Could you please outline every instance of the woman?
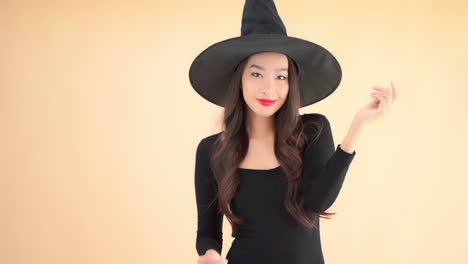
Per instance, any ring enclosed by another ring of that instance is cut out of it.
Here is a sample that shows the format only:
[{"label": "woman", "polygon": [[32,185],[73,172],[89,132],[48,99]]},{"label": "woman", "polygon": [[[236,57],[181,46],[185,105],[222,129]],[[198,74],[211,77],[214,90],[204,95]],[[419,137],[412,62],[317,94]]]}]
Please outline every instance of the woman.
[{"label": "woman", "polygon": [[[325,212],[337,198],[350,164],[356,153],[353,149],[354,141],[364,124],[383,116],[395,98],[395,88],[374,87],[373,100],[357,112],[343,141],[335,148],[330,123],[324,115],[316,113],[299,115],[299,108],[322,100],[336,90],[341,79],[341,70],[335,58],[328,51],[313,43],[288,36],[272,1],[247,1],[244,7],[242,36],[212,45],[193,62],[190,71],[191,84],[199,94],[209,101],[224,107],[223,131],[203,138],[198,145],[196,153],[195,185],[198,219],[196,246],[199,256],[197,261],[202,264],[221,263],[241,264],[260,263],[290,263],[294,264],[311,263],[324,263],[320,242],[319,219],[334,214]],[[234,240],[225,259],[221,257],[223,214],[231,223]]]}]

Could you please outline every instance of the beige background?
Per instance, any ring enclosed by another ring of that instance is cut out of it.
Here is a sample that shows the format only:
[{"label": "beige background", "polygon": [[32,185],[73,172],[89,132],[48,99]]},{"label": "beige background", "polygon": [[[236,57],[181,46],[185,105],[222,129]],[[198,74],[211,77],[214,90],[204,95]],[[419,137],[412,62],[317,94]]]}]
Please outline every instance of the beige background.
[{"label": "beige background", "polygon": [[[100,263],[195,263],[196,211],[193,176],[196,145],[201,138],[219,131],[221,109],[198,96],[191,87],[188,78],[188,69],[195,56],[211,44],[240,34],[240,20],[244,1],[17,1],[1,0],[0,13],[0,262],[5,264]],[[462,1],[333,1],[277,0],[276,4],[290,35],[313,41],[329,49],[339,60],[343,69],[343,79],[339,89],[325,100],[300,111],[325,113],[331,121],[336,145],[341,142],[357,109],[370,100],[369,92],[372,85],[390,85],[390,80],[395,80],[399,97],[388,117],[365,128],[355,146],[357,154],[350,168],[343,188],[331,211],[338,214],[331,220],[322,220],[322,242],[326,263],[466,263],[468,256],[467,170],[467,125],[468,5]],[[224,219],[224,257],[232,240],[229,223]]]}]

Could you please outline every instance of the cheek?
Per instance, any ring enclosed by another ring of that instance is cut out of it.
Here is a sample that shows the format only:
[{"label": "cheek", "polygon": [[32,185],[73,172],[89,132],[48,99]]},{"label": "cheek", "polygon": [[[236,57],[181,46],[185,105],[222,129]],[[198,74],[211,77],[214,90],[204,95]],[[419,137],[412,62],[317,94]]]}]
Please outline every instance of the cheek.
[{"label": "cheek", "polygon": [[284,100],[286,99],[289,92],[289,87],[287,86],[284,87],[279,90],[279,96]]},{"label": "cheek", "polygon": [[243,94],[246,99],[248,98],[255,97],[256,97],[257,93],[257,92],[254,86],[252,86],[247,84],[243,86]]},{"label": "cheek", "polygon": [[253,95],[253,92],[251,88],[247,85],[242,87],[242,95],[244,100],[247,105],[251,105],[253,100],[255,100],[255,95]]}]

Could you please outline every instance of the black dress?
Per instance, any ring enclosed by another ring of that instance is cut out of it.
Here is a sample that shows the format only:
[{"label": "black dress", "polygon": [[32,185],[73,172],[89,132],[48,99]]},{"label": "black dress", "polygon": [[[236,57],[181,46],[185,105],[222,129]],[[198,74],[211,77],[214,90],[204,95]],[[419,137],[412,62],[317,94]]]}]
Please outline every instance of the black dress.
[{"label": "black dress", "polygon": [[[319,221],[315,221],[318,228],[308,228],[300,223],[288,212],[283,204],[283,200],[287,189],[285,182],[286,176],[280,167],[265,170],[238,168],[240,181],[232,202],[233,209],[244,221],[239,227],[238,231],[226,256],[230,264],[314,264],[325,263],[322,253],[319,226]],[[302,183],[302,188],[305,208],[323,212],[333,204],[339,193],[349,166],[357,152],[349,153],[340,148],[340,144],[335,148],[333,137],[329,121],[324,115],[316,113],[300,115],[303,121],[321,117],[325,122],[325,127],[319,139],[314,144],[309,143],[303,154],[304,164],[304,173]],[[209,163],[211,152],[210,146],[222,132],[208,136],[202,139],[197,147],[195,171],[195,186],[198,220],[196,243],[196,249],[199,255],[203,255],[209,249],[214,249],[221,254],[223,241],[222,234],[223,215],[217,213],[217,199],[208,207],[208,203],[212,200],[216,192],[216,184]],[[305,132],[309,136],[313,135],[314,130],[305,128]]]}]

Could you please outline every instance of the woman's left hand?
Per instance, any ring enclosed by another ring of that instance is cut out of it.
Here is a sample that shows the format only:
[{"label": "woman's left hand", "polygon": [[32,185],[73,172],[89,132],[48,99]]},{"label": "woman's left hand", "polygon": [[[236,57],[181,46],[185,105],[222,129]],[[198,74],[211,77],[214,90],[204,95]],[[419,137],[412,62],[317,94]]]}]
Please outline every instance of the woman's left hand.
[{"label": "woman's left hand", "polygon": [[383,117],[389,112],[392,105],[395,101],[396,97],[396,89],[392,80],[391,83],[391,87],[388,88],[380,86],[376,86],[372,87],[373,91],[371,92],[371,96],[373,100],[360,109],[356,115],[356,119],[357,119],[359,123],[367,123]]}]

